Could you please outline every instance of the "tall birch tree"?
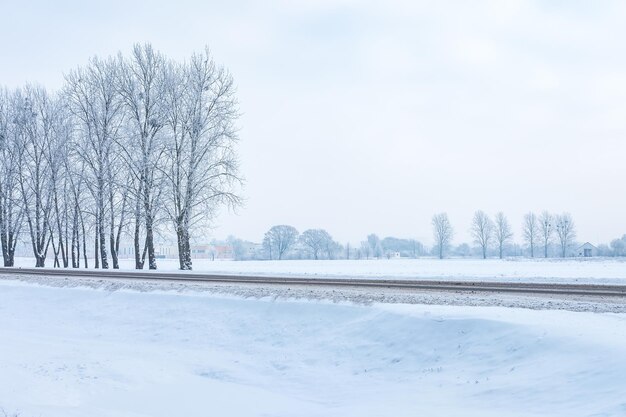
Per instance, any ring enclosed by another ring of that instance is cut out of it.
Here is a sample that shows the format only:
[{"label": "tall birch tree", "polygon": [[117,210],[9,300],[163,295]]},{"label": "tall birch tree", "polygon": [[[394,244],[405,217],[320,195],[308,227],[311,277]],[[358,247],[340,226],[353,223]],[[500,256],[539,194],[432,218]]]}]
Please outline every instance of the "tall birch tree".
[{"label": "tall birch tree", "polygon": [[177,237],[180,269],[189,271],[192,267],[190,240],[192,227],[209,224],[217,210],[222,205],[235,206],[241,201],[235,189],[240,180],[238,176],[238,165],[234,146],[237,141],[235,122],[238,116],[237,103],[234,96],[235,92],[232,76],[223,68],[216,65],[208,49],[202,53],[193,55],[188,63],[180,66],[169,62],[165,86],[166,154],[163,173],[166,180],[165,207]]},{"label": "tall birch tree", "polygon": [[[117,82],[119,71],[118,62],[112,58],[104,60],[94,57],[86,67],[74,70],[66,76],[66,94],[73,113],[81,123],[79,129],[80,137],[76,151],[85,164],[86,170],[85,186],[89,189],[94,201],[94,237],[97,268],[99,266],[98,257],[103,269],[109,268],[106,242],[107,224],[114,225],[116,216],[107,200],[116,184],[111,181],[113,167],[112,163],[115,156],[117,139],[124,117],[122,102],[117,90]],[[114,268],[118,268],[116,252],[113,253]]]},{"label": "tall birch tree", "polygon": [[23,212],[23,204],[19,193],[18,180],[20,168],[18,143],[15,136],[16,128],[15,124],[16,120],[14,97],[5,89],[0,89],[0,238],[4,267],[14,266],[15,251],[19,238],[22,226]]},{"label": "tall birch tree", "polygon": [[[119,76],[118,88],[129,116],[129,139],[126,143],[127,165],[130,169],[135,187],[133,191],[135,220],[134,235],[135,262],[137,270],[144,267],[144,258],[139,255],[147,250],[149,269],[156,269],[155,231],[162,188],[162,179],[159,167],[162,162],[164,150],[163,141],[160,133],[165,124],[164,83],[166,59],[149,44],[135,44],[130,58],[123,58],[120,54],[121,70]],[[139,221],[143,221],[145,233],[145,251],[141,247],[141,239],[139,235],[141,228]]]}]

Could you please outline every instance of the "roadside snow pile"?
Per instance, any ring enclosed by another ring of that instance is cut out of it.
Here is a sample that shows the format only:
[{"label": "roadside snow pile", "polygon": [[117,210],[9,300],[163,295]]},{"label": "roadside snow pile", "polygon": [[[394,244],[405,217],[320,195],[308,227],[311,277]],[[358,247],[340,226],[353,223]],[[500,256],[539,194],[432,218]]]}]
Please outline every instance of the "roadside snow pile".
[{"label": "roadside snow pile", "polygon": [[626,315],[493,308],[410,305],[361,306],[320,302],[257,300],[198,293],[139,292],[47,287],[0,279],[0,407],[21,412],[23,416],[59,417],[140,416],[380,416],[622,416],[626,414]]}]

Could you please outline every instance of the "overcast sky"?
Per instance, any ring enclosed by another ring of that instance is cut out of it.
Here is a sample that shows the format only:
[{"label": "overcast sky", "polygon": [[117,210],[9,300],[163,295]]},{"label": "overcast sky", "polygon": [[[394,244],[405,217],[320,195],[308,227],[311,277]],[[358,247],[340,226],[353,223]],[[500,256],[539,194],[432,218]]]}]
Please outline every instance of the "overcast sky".
[{"label": "overcast sky", "polygon": [[223,213],[217,220],[214,238],[232,234],[257,242],[273,224],[290,224],[301,230],[323,227],[342,243],[362,241],[367,233],[418,238],[429,244],[432,240],[430,219],[435,212],[446,211],[456,231],[455,243],[471,240],[468,233],[473,212],[479,208],[491,214],[501,210],[508,214],[520,242],[522,214],[530,210],[571,211],[578,229],[578,240],[599,243],[626,234],[626,3],[619,1],[375,1],[236,1],[218,2],[182,0],[154,1],[16,1],[0,0],[0,83],[12,87],[35,81],[53,89],[61,87],[64,72],[85,63],[90,56],[128,52],[134,42],[148,41],[171,58],[182,59],[209,44],[216,60],[230,69],[236,81],[242,115],[239,147],[246,203],[236,214]]}]

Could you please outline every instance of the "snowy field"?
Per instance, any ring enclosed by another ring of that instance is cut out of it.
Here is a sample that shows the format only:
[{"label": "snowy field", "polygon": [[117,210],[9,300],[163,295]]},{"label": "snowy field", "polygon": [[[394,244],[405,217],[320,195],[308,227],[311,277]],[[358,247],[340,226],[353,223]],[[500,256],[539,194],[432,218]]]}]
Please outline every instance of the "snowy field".
[{"label": "snowy field", "polygon": [[8,413],[19,412],[21,417],[69,417],[316,416],[481,416],[626,416],[626,315],[477,307],[406,305],[357,305],[307,301],[252,299],[197,293],[109,291],[80,288],[53,288],[12,280],[0,280],[0,404]]},{"label": "snowy field", "polygon": [[[329,276],[406,279],[450,279],[527,281],[544,282],[615,283],[626,283],[626,259],[622,258],[535,259],[515,258],[502,260],[496,259],[443,259],[422,258],[417,259],[345,260],[327,260],[245,261],[214,261],[199,259],[193,261],[194,271],[233,274],[291,275],[304,276]],[[160,271],[174,271],[178,269],[178,261],[171,259],[160,259],[157,263]],[[17,266],[34,267],[34,259],[19,258],[15,260]],[[134,264],[132,260],[125,259],[120,262],[123,269],[134,269]],[[52,263],[49,259],[48,266]]]}]

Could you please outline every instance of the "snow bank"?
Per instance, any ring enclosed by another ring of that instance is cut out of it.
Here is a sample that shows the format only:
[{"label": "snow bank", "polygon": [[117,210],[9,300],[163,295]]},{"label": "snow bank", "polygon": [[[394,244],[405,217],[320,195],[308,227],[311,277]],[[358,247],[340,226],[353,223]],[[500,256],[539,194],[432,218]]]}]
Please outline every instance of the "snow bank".
[{"label": "snow bank", "polygon": [[21,411],[24,417],[193,416],[437,416],[620,416],[626,414],[626,354],[626,315],[472,307],[388,305],[362,306],[301,301],[275,301],[224,297],[207,294],[146,293],[37,286],[14,281],[0,281],[0,405],[8,411]]}]

